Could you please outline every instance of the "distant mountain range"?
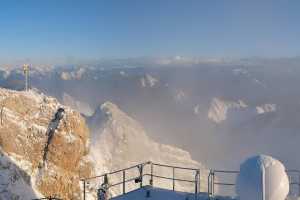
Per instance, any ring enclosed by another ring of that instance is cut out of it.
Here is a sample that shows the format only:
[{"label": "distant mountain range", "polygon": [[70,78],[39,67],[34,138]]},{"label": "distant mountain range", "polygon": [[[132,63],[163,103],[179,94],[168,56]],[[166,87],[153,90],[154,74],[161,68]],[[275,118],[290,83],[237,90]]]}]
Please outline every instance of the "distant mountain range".
[{"label": "distant mountain range", "polygon": [[[226,168],[236,168],[240,160],[256,152],[270,154],[284,161],[289,166],[293,168],[300,168],[300,161],[295,160],[290,154],[297,152],[297,144],[299,137],[300,92],[298,88],[300,77],[299,58],[280,58],[276,59],[254,58],[236,60],[187,58],[179,57],[102,60],[88,64],[62,66],[42,67],[35,67],[31,74],[31,86],[37,88],[46,94],[56,97],[59,101],[72,107],[87,116],[91,115],[101,104],[107,101],[113,102],[124,111],[139,121],[151,137],[164,143],[172,144],[188,150],[196,159],[210,166],[215,167],[222,165]],[[24,88],[24,78],[20,69],[6,69],[0,72],[0,86],[20,90]],[[286,148],[278,149],[278,143]]]}]

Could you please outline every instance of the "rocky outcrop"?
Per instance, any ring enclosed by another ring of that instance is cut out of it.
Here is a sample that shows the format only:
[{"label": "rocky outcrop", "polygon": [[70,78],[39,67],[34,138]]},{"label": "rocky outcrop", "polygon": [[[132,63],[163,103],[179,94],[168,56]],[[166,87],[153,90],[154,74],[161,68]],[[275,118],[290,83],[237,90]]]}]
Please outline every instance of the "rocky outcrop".
[{"label": "rocky outcrop", "polygon": [[[48,126],[56,111],[61,106],[56,99],[46,96],[35,91],[23,92],[11,91],[13,90],[0,89],[1,122],[0,127],[0,147],[7,155],[15,160],[17,164],[25,162],[30,164],[25,170],[28,176],[32,177],[31,184],[44,196],[56,195],[61,198],[68,199],[80,199],[80,194],[79,181],[80,177],[90,176],[92,169],[92,165],[88,158],[89,148],[89,131],[84,120],[78,112],[74,111],[65,106],[65,116],[59,125],[49,146],[49,150],[47,158],[44,164],[42,159],[47,138],[46,134]],[[19,168],[23,169],[22,163]]]}]

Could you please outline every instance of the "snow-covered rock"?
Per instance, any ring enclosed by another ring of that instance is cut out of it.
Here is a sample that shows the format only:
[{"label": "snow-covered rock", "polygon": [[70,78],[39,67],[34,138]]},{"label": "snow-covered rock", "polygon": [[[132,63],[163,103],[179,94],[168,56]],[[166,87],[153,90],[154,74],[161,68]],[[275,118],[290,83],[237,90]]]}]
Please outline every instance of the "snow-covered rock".
[{"label": "snow-covered rock", "polygon": [[240,109],[242,110],[248,107],[242,100],[234,101],[225,101],[218,98],[213,98],[211,102],[210,107],[208,111],[208,118],[216,123],[220,123],[228,118],[227,117],[227,116],[230,110],[234,110],[236,111]]},{"label": "snow-covered rock", "polygon": [[159,80],[149,74],[145,74],[145,76],[143,76],[140,80],[141,85],[143,88],[148,87],[152,88],[156,86],[159,82]]},{"label": "snow-covered rock", "polygon": [[[35,185],[37,191],[46,196],[57,194],[60,198],[69,199],[80,199],[79,179],[86,176],[90,176],[92,171],[90,162],[87,156],[88,152],[89,132],[84,120],[79,113],[65,106],[65,116],[62,123],[60,123],[49,146],[49,150],[47,160],[43,163],[43,155],[48,138],[46,133],[51,120],[57,109],[63,106],[55,99],[38,93],[32,90],[28,92],[0,89],[1,120],[0,129],[0,146],[3,151],[13,163],[11,166],[15,165],[26,173],[32,180],[27,182],[27,186]],[[12,184],[10,179],[1,179],[8,184]],[[28,199],[22,196],[19,199]],[[23,183],[20,178],[19,184]]]},{"label": "snow-covered rock", "polygon": [[[14,161],[12,160],[0,150],[0,199],[32,199],[40,197],[42,197],[42,195],[37,192],[34,185],[32,185],[33,181],[32,181],[30,176],[26,172],[16,165]],[[28,163],[20,163],[24,169],[26,165],[31,165]]]},{"label": "snow-covered rock", "polygon": [[264,104],[260,106],[257,106],[256,109],[258,114],[262,114],[271,112],[275,112],[276,110],[276,104]]},{"label": "snow-covered rock", "polygon": [[[135,120],[130,117],[111,102],[107,102],[101,105],[101,106],[92,118],[90,118],[90,125],[93,126],[93,136],[91,147],[91,153],[96,163],[97,174],[101,174],[105,172],[130,166],[143,162],[148,161],[178,166],[187,166],[199,169],[201,170],[201,189],[202,191],[206,190],[207,184],[207,169],[199,163],[193,160],[188,152],[169,145],[160,144],[149,138],[143,127]],[[172,177],[172,170],[165,168],[158,168],[154,170],[160,175]],[[194,180],[195,174],[183,172],[179,170],[176,174],[178,178],[184,178]],[[194,191],[194,184],[184,185],[180,183],[176,183],[176,188],[186,190]],[[156,186],[167,188],[170,188],[170,181],[158,180],[160,181],[155,181]],[[121,177],[110,177],[111,180],[115,180]],[[129,188],[135,186],[128,184]]]},{"label": "snow-covered rock", "polygon": [[181,89],[176,89],[174,93],[174,98],[177,103],[182,103],[186,100],[188,99],[188,95]]},{"label": "snow-covered rock", "polygon": [[60,76],[62,80],[80,80],[85,73],[86,73],[86,69],[81,67],[73,71],[65,71],[61,72]]}]

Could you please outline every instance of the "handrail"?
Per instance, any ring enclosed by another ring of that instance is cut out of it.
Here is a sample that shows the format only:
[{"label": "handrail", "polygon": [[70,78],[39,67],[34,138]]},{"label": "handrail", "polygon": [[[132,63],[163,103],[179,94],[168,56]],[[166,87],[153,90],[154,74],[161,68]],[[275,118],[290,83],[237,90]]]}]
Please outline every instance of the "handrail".
[{"label": "handrail", "polygon": [[[214,195],[214,191],[215,185],[228,186],[233,186],[237,185],[235,183],[223,182],[215,182],[215,173],[230,174],[239,174],[240,171],[234,170],[210,170],[210,172],[208,178],[208,194],[213,196]],[[289,183],[291,185],[296,185],[299,187],[298,190],[298,195],[300,198],[300,170],[290,169],[285,171],[288,173],[296,173],[298,176],[298,181],[294,181]]]},{"label": "handrail", "polygon": [[122,169],[117,170],[110,172],[95,176],[91,177],[83,178],[79,180],[81,181],[85,181],[98,178],[104,177],[106,175],[110,175],[118,173],[123,171],[127,171],[131,169],[135,168],[141,165],[144,165],[152,163],[150,162],[146,162],[132,166]]},{"label": "handrail", "polygon": [[[120,176],[122,180],[116,183],[109,185],[109,189],[110,188],[120,185],[123,185],[123,194],[127,193],[126,192],[126,183],[134,181],[138,181],[135,183],[140,183],[140,187],[144,186],[143,185],[143,177],[150,177],[148,185],[154,186],[154,178],[163,179],[172,181],[172,188],[175,192],[175,181],[192,183],[195,184],[195,195],[200,191],[200,169],[162,164],[152,162],[148,161],[143,163],[138,164],[125,168],[106,173],[100,175],[81,179],[83,183],[83,199],[85,200],[86,190],[86,185],[89,181],[93,179],[102,178],[109,175],[112,175],[123,172]],[[211,169],[208,175],[207,184],[208,189],[207,193],[209,197],[214,196],[215,194],[215,186],[229,186],[231,187],[236,185],[235,183],[223,181],[215,181],[216,174],[239,174],[239,170],[223,170]],[[184,179],[176,178],[175,169],[192,171],[196,172],[193,180]],[[172,169],[172,176],[166,176],[155,174],[154,169],[155,165],[157,167],[164,167]],[[292,170],[286,170],[287,173],[296,173],[298,179],[293,181],[290,180],[290,185],[295,185],[299,186],[299,197],[300,195],[300,170],[290,169]],[[139,169],[139,175],[131,177],[126,178],[126,172],[135,168]],[[143,168],[150,165],[150,172],[144,173]]]},{"label": "handrail", "polygon": [[[81,180],[83,184],[83,199],[85,200],[86,198],[86,187],[87,183],[93,179],[103,178],[106,176],[116,174],[122,172],[123,174],[123,180],[116,183],[110,184],[109,187],[110,188],[120,185],[123,185],[123,194],[127,193],[126,192],[126,183],[133,181],[138,181],[135,183],[140,183],[140,187],[144,186],[143,185],[143,177],[148,176],[146,177],[150,177],[149,184],[149,185],[153,186],[153,178],[157,178],[164,179],[172,181],[172,187],[174,191],[175,189],[175,181],[186,182],[192,183],[195,184],[195,193],[196,195],[199,191],[200,187],[200,169],[184,167],[170,165],[155,163],[154,163],[150,161],[132,166],[122,169],[117,170],[99,175],[91,177],[86,178],[82,178]],[[195,172],[193,180],[182,179],[178,178],[175,177],[175,169],[184,170],[194,171]],[[160,167],[164,167],[172,169],[172,177],[162,176],[158,175],[154,173],[154,168],[155,166]],[[137,177],[133,177],[128,179],[126,179],[126,171],[130,170],[136,168],[140,169],[139,170],[139,174]],[[149,166],[150,164],[151,168],[150,169],[151,173],[143,173],[143,169],[145,166]]]},{"label": "handrail", "polygon": [[178,166],[168,165],[164,164],[152,163],[154,165],[163,167],[172,168],[185,170],[189,170],[193,171],[200,170],[196,168],[180,167]]}]

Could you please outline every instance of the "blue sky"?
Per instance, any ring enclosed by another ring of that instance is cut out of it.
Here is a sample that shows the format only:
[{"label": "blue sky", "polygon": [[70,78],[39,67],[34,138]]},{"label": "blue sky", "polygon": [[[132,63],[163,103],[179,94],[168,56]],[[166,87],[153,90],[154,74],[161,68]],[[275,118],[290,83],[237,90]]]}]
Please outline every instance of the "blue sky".
[{"label": "blue sky", "polygon": [[34,59],[66,57],[79,58],[100,58],[115,57],[120,58],[146,56],[176,56],[174,55],[209,57],[250,57],[254,56],[271,57],[300,56],[300,0],[294,0],[166,0],[54,0],[1,0],[0,5],[0,59],[18,59],[29,58]]}]

